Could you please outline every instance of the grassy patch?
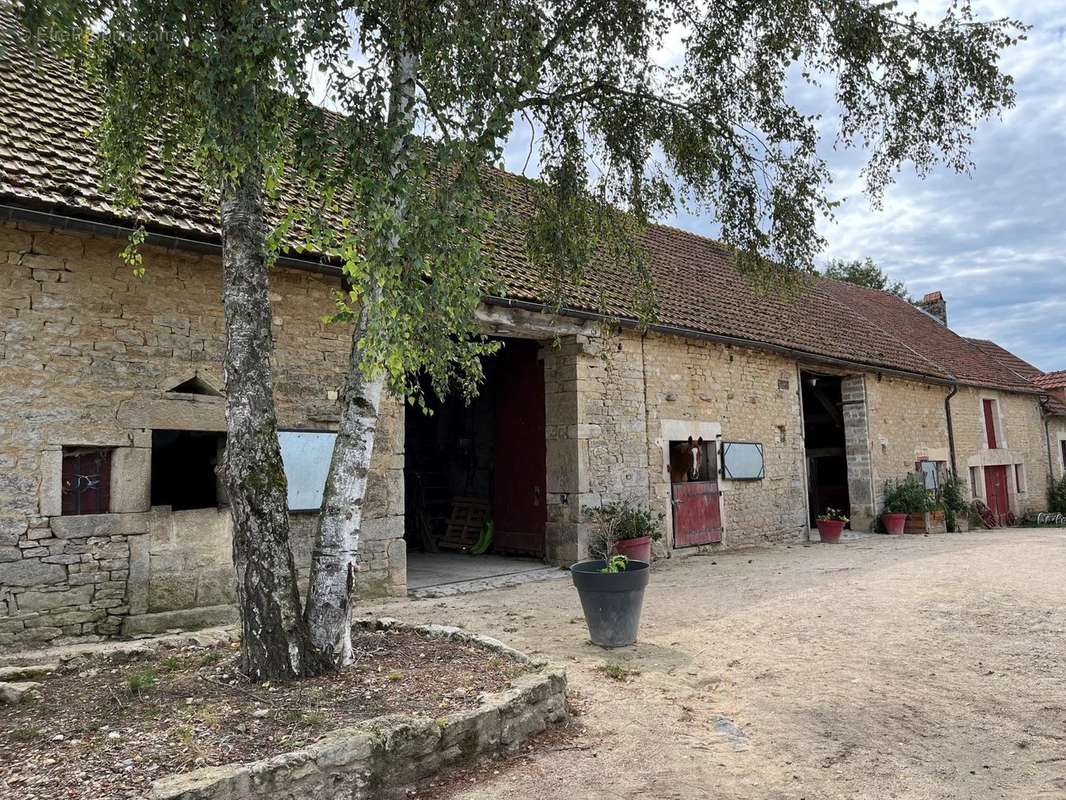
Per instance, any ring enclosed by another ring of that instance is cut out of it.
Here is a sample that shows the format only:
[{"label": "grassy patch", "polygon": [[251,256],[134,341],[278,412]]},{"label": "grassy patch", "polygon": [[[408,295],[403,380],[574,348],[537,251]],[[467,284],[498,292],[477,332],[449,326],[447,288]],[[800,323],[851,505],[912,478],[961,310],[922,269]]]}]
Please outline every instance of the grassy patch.
[{"label": "grassy patch", "polygon": [[11,738],[16,741],[23,742],[35,741],[43,735],[43,731],[39,729],[30,727],[19,728],[11,732]]},{"label": "grassy patch", "polygon": [[181,742],[186,745],[192,742],[195,735],[195,731],[190,725],[177,725],[173,730],[174,736]]},{"label": "grassy patch", "polygon": [[155,673],[151,671],[143,671],[145,672],[135,673],[130,675],[127,680],[128,690],[130,694],[135,696],[140,694],[147,690],[155,687],[158,683]]},{"label": "grassy patch", "polygon": [[611,679],[620,682],[624,682],[630,677],[636,676],[640,674],[639,670],[631,669],[621,664],[608,662],[599,665],[596,669]]}]

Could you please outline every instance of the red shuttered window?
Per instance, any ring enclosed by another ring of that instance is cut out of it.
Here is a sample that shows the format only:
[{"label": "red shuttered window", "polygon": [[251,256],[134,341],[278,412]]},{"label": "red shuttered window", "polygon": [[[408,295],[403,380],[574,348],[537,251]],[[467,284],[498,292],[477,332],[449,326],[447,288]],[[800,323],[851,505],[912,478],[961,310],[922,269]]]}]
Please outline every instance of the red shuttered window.
[{"label": "red shuttered window", "polygon": [[983,406],[987,444],[989,449],[998,449],[996,425],[997,412],[996,405],[996,401],[991,399],[983,399]]},{"label": "red shuttered window", "polygon": [[98,514],[109,512],[110,493],[111,449],[71,447],[64,448],[62,463],[62,515]]}]

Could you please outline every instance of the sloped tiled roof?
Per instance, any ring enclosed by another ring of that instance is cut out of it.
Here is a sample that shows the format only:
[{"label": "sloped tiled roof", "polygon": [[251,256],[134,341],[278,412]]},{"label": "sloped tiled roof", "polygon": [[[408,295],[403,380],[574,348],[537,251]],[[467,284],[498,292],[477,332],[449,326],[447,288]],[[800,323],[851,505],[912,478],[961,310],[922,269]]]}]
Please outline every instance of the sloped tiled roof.
[{"label": "sloped tiled roof", "polygon": [[[1049,391],[1066,386],[1066,371],[1045,373],[1000,345],[990,340],[976,339],[968,339],[984,352],[1038,388]],[[1045,394],[1045,406],[1047,413],[1058,416],[1066,416],[1066,405],[1053,394]]]},{"label": "sloped tiled roof", "polygon": [[1036,385],[1045,389],[1053,389],[1066,388],[1066,369],[1042,374],[1031,378],[1031,381]]},{"label": "sloped tiled roof", "polygon": [[[664,328],[794,351],[801,357],[835,360],[930,378],[1021,391],[1037,391],[1021,375],[897,297],[820,277],[791,295],[758,292],[735,269],[728,248],[716,241],[670,227],[653,225],[643,233],[658,307],[658,321]],[[95,93],[75,80],[73,68],[46,52],[28,52],[25,35],[10,8],[0,5],[0,162],[0,204],[128,225],[128,214],[102,191],[92,143],[85,136],[99,116]],[[216,201],[205,193],[193,169],[179,165],[167,172],[151,162],[142,175],[140,218],[155,232],[218,242]],[[491,232],[486,243],[508,298],[533,302],[549,300],[546,282],[526,257],[524,231],[500,223]],[[632,277],[605,258],[595,258],[583,285],[567,292],[567,307],[573,311],[602,312],[624,319],[632,317]],[[530,182],[498,172],[507,199],[519,213],[529,206]],[[296,191],[291,185],[283,188],[279,202],[292,201]]]},{"label": "sloped tiled roof", "polygon": [[990,340],[973,338],[967,340],[986,354],[1019,376],[1036,384],[1036,379],[1044,374],[1041,370],[1000,345]]}]

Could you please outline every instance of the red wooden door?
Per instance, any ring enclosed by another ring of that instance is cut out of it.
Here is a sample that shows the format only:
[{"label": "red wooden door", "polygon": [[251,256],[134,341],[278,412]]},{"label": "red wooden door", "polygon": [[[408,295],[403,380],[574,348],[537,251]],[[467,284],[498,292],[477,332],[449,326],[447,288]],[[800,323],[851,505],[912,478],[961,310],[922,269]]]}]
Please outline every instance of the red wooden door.
[{"label": "red wooden door", "polygon": [[500,354],[497,385],[493,520],[495,527],[493,550],[542,556],[545,552],[546,497],[545,403],[543,365],[537,357],[539,348],[536,342],[510,339]]},{"label": "red wooden door", "polygon": [[674,547],[682,547],[721,542],[722,536],[720,493],[717,482],[713,480],[676,483],[672,484],[672,496],[674,531]]},{"label": "red wooden door", "polygon": [[1001,464],[1000,466],[988,466],[984,467],[987,505],[995,517],[997,524],[1002,525],[1006,524],[1009,511],[1009,504],[1007,480],[1008,480],[1007,467]]}]

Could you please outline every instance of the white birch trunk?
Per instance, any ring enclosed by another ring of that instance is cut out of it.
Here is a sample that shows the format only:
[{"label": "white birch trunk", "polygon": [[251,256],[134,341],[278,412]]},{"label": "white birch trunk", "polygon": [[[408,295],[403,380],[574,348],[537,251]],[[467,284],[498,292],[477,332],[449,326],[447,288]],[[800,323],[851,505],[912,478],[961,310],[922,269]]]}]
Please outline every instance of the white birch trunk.
[{"label": "white birch trunk", "polygon": [[[363,357],[361,342],[368,323],[365,303],[353,333],[349,370],[342,397],[342,408],[337,438],[326,483],[313,555],[306,615],[312,641],[323,667],[339,667],[352,662],[351,620],[358,550],[367,482],[374,445],[383,381],[381,376],[368,381],[360,367]],[[408,135],[413,128],[416,56],[409,51],[398,56],[394,69],[392,121],[405,131],[393,149],[395,171],[402,169],[405,150],[410,144]],[[395,216],[401,221],[406,212],[405,202],[398,200],[394,207]]]}]

